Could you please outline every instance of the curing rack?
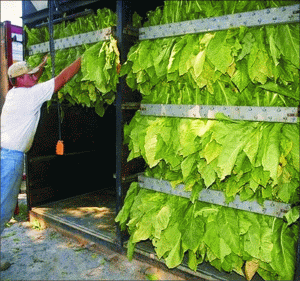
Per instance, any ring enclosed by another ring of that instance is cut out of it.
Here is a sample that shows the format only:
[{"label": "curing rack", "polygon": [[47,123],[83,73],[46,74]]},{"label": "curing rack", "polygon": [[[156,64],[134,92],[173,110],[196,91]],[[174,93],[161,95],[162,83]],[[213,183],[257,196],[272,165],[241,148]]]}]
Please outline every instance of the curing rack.
[{"label": "curing rack", "polygon": [[[213,31],[224,30],[243,26],[252,27],[272,24],[295,23],[299,23],[299,19],[300,5],[296,5],[262,10],[197,20],[187,21],[143,28],[139,28],[139,40],[154,39]],[[149,104],[140,104],[140,114],[146,116],[194,118],[216,119],[216,113],[222,113],[232,119],[239,120],[290,123],[295,123],[299,122],[299,107],[264,107],[242,106],[198,105]],[[233,208],[282,218],[287,211],[291,209],[291,205],[266,200],[263,207],[255,201],[241,201],[238,195],[235,200],[229,204],[225,203],[225,197],[223,192],[206,189],[201,191],[198,200],[201,201],[225,206]],[[179,185],[173,189],[169,181],[146,177],[141,173],[138,177],[139,187],[182,197],[190,198],[190,192],[184,191],[184,185]],[[300,235],[299,233],[296,268],[294,280],[297,280],[300,275]],[[224,278],[218,274],[213,274],[211,270],[204,267],[198,266],[198,271],[216,278]]]},{"label": "curing rack", "polygon": [[[55,49],[66,48],[82,44],[87,44],[109,39],[110,34],[114,34],[118,42],[121,64],[125,62],[130,47],[138,40],[154,39],[158,38],[218,30],[222,30],[242,26],[256,26],[270,24],[292,23],[299,22],[299,15],[300,5],[268,9],[264,10],[212,18],[141,28],[138,31],[130,27],[131,19],[134,8],[132,2],[128,1],[116,1],[117,26],[98,31],[92,32],[55,40]],[[121,77],[118,84],[115,104],[116,110],[116,189],[117,193],[116,212],[118,213],[122,206],[122,202],[124,195],[124,183],[122,175],[123,126],[127,117],[125,112],[133,112],[140,107],[142,115],[173,116],[199,118],[214,118],[216,112],[222,112],[231,118],[258,121],[288,122],[295,123],[299,115],[297,108],[284,108],[279,112],[280,108],[275,108],[273,113],[272,108],[248,107],[190,105],[180,105],[180,109],[175,105],[152,105],[140,104],[130,97],[125,77]],[[187,272],[193,275],[209,279],[209,277],[221,280],[245,280],[240,276],[233,274],[221,273],[208,264],[203,264],[198,267],[197,273],[192,272],[185,266],[179,266],[179,269]],[[168,186],[168,182],[147,178],[140,174],[139,179],[141,185],[144,184],[144,188],[155,188],[165,192],[173,192]],[[149,249],[143,242],[136,245],[136,252],[149,257],[156,260],[153,250]],[[271,206],[271,201],[268,209],[261,209],[261,212],[270,212],[281,216],[291,207],[287,204],[279,207],[283,209],[274,211],[277,205]],[[48,42],[30,47],[31,54],[39,52],[47,52],[49,49]],[[117,238],[116,245],[122,248],[127,238],[117,227]],[[300,275],[300,249],[298,249],[295,279]],[[188,196],[182,189],[177,196]],[[212,195],[208,193],[207,200],[211,200]],[[218,196],[221,203],[222,201],[222,196]],[[255,113],[250,117],[250,112]],[[257,207],[251,207],[252,211]],[[254,277],[254,280],[261,280]],[[273,117],[271,121],[269,117]]]}]

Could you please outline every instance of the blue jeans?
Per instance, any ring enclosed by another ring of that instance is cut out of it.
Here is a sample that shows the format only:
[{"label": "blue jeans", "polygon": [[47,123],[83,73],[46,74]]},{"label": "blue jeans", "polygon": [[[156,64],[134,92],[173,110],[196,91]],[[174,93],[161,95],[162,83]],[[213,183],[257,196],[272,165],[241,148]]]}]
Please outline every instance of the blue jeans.
[{"label": "blue jeans", "polygon": [[0,217],[1,215],[0,235],[4,229],[6,223],[9,222],[13,215],[15,210],[22,181],[22,177],[24,166],[24,153],[19,151],[4,149],[6,148],[1,148],[1,198],[1,210]]}]

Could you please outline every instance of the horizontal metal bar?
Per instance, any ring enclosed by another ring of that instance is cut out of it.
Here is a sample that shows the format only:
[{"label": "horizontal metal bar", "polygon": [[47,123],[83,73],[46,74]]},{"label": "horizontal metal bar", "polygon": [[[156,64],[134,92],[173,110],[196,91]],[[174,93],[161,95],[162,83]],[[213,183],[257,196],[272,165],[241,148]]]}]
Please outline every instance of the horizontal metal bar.
[{"label": "horizontal metal bar", "polygon": [[[113,27],[109,27],[104,29],[103,29],[86,33],[84,33],[59,39],[54,40],[55,50],[63,49],[82,45],[83,44],[89,44],[101,41],[109,40],[110,36],[114,32],[115,28]],[[49,52],[50,48],[49,45],[49,41],[40,44],[29,46],[29,54],[32,55],[38,53],[44,53]]]},{"label": "horizontal metal bar", "polygon": [[216,113],[222,113],[232,119],[238,120],[257,121],[276,122],[293,123],[297,122],[298,111],[298,107],[265,107],[243,106],[226,106],[204,105],[186,105],[164,104],[141,104],[140,114],[144,115],[165,116],[174,117],[201,118],[216,119]]},{"label": "horizontal metal bar", "polygon": [[[241,201],[239,195],[236,195],[235,200],[229,203],[226,203],[225,196],[224,192],[209,189],[205,189],[200,192],[198,200],[204,202],[220,205],[241,210],[282,218],[291,208],[291,205],[283,203],[267,200],[264,201],[264,206],[260,205],[257,201]],[[175,189],[171,185],[169,181],[163,180],[147,177],[143,175],[138,175],[139,183],[140,187],[151,190],[181,197],[190,198],[191,192],[184,190],[185,186],[183,184],[177,185]]]},{"label": "horizontal metal bar", "polygon": [[54,159],[59,158],[74,156],[86,154],[93,153],[94,155],[97,151],[95,150],[91,150],[93,151],[85,151],[69,153],[61,155],[49,155],[39,156],[31,158],[27,157],[29,158],[29,163],[37,162],[50,161]]},{"label": "horizontal metal bar", "polygon": [[[94,11],[90,9],[89,9],[82,12],[76,13],[78,14],[74,14],[67,16],[63,17],[53,20],[53,24],[57,24],[63,22],[63,21],[67,21],[75,18],[85,16],[94,13]],[[50,25],[49,24],[48,20],[47,22],[44,22],[35,26],[35,28],[39,28]]]},{"label": "horizontal metal bar", "polygon": [[247,26],[249,27],[266,25],[271,24],[278,24],[299,22],[300,17],[299,13],[300,5],[296,3],[296,5],[280,7],[248,12],[240,13],[235,14],[196,20],[186,21],[142,28],[139,29],[139,40],[154,39],[158,38],[205,32],[224,30],[232,28],[236,28],[242,26]]}]

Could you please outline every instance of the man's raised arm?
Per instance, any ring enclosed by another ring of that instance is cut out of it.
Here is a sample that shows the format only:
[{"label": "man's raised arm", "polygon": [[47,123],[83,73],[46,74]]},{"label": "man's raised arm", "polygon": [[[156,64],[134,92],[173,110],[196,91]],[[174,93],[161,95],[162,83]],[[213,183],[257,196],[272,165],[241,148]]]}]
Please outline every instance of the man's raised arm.
[{"label": "man's raised arm", "polygon": [[56,92],[64,86],[79,70],[81,66],[81,58],[79,58],[71,64],[60,72],[60,74],[55,77],[55,87],[54,92]]}]

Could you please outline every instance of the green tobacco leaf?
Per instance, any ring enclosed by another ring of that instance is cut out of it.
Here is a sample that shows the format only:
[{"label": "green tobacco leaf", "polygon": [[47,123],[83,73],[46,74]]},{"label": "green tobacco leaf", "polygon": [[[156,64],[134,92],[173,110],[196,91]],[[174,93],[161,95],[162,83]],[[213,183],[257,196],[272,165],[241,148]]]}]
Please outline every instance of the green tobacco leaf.
[{"label": "green tobacco leaf", "polygon": [[248,70],[249,76],[252,82],[255,83],[256,81],[262,84],[264,84],[267,82],[267,78],[271,76],[270,69],[269,71],[269,66],[270,62],[268,54],[263,50],[259,48],[258,44],[253,44],[250,53],[248,61]]},{"label": "green tobacco leaf", "polygon": [[161,77],[166,75],[167,73],[167,69],[169,62],[170,55],[174,44],[176,39],[172,38],[164,38],[159,41],[161,45],[161,50],[158,55],[159,56],[153,57],[154,61],[154,65],[157,77]]},{"label": "green tobacco leaf", "polygon": [[[221,181],[228,175],[230,175],[233,168],[235,164],[237,157],[247,142],[249,137],[249,133],[247,129],[238,130],[237,126],[234,131],[234,125],[231,129],[227,128],[226,138],[221,141],[219,134],[214,133],[214,137],[218,143],[222,143],[223,148],[218,159],[218,166],[222,172]],[[226,128],[224,126],[223,130]],[[219,138],[219,142],[218,139],[216,139]]]},{"label": "green tobacco leaf", "polygon": [[291,182],[279,183],[280,187],[278,191],[277,196],[281,201],[288,203],[290,203],[291,199],[296,192],[297,189],[299,185],[299,181],[293,180],[289,181]]},{"label": "green tobacco leaf", "polygon": [[257,215],[253,213],[247,212],[242,212],[237,214],[239,214],[239,221],[245,221],[245,220],[251,223],[250,228],[249,226],[248,230],[243,237],[244,245],[244,251],[245,251],[251,256],[255,258],[260,259],[260,242],[261,244],[260,238],[260,234],[261,232],[259,220]]},{"label": "green tobacco leaf", "polygon": [[156,145],[158,140],[157,139],[157,133],[155,127],[149,127],[146,134],[145,139],[145,150],[146,154],[145,155],[147,159],[147,164],[148,162],[149,167],[153,167],[159,163],[160,159],[156,159]]},{"label": "green tobacco leaf", "polygon": [[128,241],[127,256],[127,257],[130,261],[132,260],[135,248],[135,244],[137,244],[132,242],[132,237],[134,236],[130,236],[129,240]]},{"label": "green tobacco leaf", "polygon": [[168,256],[165,260],[166,261],[166,265],[170,268],[174,268],[179,265],[181,264],[183,257],[184,254],[182,248],[181,243],[181,234],[176,226],[173,229],[172,233],[172,237],[169,241],[171,240],[173,245],[172,244],[172,248]]},{"label": "green tobacco leaf", "polygon": [[294,223],[298,220],[300,216],[300,212],[299,207],[293,207],[292,209],[287,212],[284,216],[284,218],[287,222],[288,226]]},{"label": "green tobacco leaf", "polygon": [[182,228],[181,233],[182,231],[182,246],[184,251],[188,250],[192,250],[195,253],[199,246],[202,241],[203,236],[204,232],[204,223],[201,217],[199,216],[195,217],[196,212],[200,209],[201,203],[197,202],[194,204],[190,204],[190,206],[186,212],[183,220],[180,227]]},{"label": "green tobacco leaf", "polygon": [[220,237],[220,259],[221,263],[223,263],[226,256],[228,256],[232,251],[232,250],[229,246],[222,237],[221,239]]},{"label": "green tobacco leaf", "polygon": [[180,57],[182,49],[186,46],[187,40],[186,42],[186,37],[184,36],[174,45],[170,56],[168,67],[168,73],[172,73],[176,71],[178,71],[180,63]]},{"label": "green tobacco leaf", "polygon": [[216,174],[212,166],[213,165],[208,165],[204,159],[200,159],[198,162],[197,167],[199,172],[201,176],[204,180],[204,181],[206,188],[210,187],[216,180]]},{"label": "green tobacco leaf", "polygon": [[242,45],[242,49],[241,52],[238,57],[237,60],[242,60],[246,55],[250,54],[253,42],[255,42],[255,40],[251,32],[247,32],[244,36],[242,40],[241,41]]},{"label": "green tobacco leaf", "polygon": [[278,25],[277,27],[273,26],[267,26],[266,28],[267,38],[269,42],[271,56],[272,56],[275,66],[276,66],[279,64],[279,60],[281,55],[281,53],[277,46],[276,45],[276,38],[275,38],[277,34],[278,30]]},{"label": "green tobacco leaf", "polygon": [[257,155],[260,147],[262,136],[262,130],[261,132],[260,127],[259,125],[258,129],[255,129],[251,137],[243,149],[250,161],[252,165],[255,165]]},{"label": "green tobacco leaf", "polygon": [[[198,151],[199,147],[198,148],[199,143],[195,142],[197,136],[202,136],[212,125],[212,123],[209,123],[204,120],[198,119],[180,119],[178,127],[179,138],[179,142],[178,145],[180,148],[180,154],[185,157]],[[185,145],[188,144],[190,145]]]},{"label": "green tobacco leaf", "polygon": [[194,55],[193,55],[195,40],[197,37],[193,35],[187,35],[186,38],[186,44],[181,51],[180,56],[179,71],[179,75],[181,76],[187,73],[192,66],[191,60],[192,60]]},{"label": "green tobacco leaf", "polygon": [[184,180],[190,175],[194,167],[195,167],[194,164],[196,160],[196,155],[194,154],[192,154],[185,158],[181,164],[181,168]]},{"label": "green tobacco leaf", "polygon": [[250,81],[248,74],[247,67],[247,62],[246,60],[236,61],[236,67],[237,69],[232,78],[232,82],[237,86],[240,92],[242,92],[248,85]]},{"label": "green tobacco leaf", "polygon": [[296,243],[294,236],[297,232],[297,227],[290,227],[285,223],[284,223],[282,219],[274,219],[272,230],[273,234],[273,241],[272,258],[271,265],[280,276],[279,280],[291,280],[294,278],[296,253],[295,249]]},{"label": "green tobacco leaf", "polygon": [[204,51],[200,51],[198,55],[196,57],[194,63],[194,72],[197,78],[198,77],[202,74],[200,73],[202,73],[205,60],[206,50],[202,50]]},{"label": "green tobacco leaf", "polygon": [[105,110],[103,106],[103,101],[100,99],[98,99],[95,106],[95,110],[97,114],[101,117],[103,117],[105,113]]},{"label": "green tobacco leaf", "polygon": [[261,85],[260,88],[264,88],[263,89],[272,91],[277,93],[286,97],[290,97],[298,101],[300,100],[298,93],[296,93],[287,89],[284,87],[278,85],[278,84],[271,82],[269,82],[264,85]]},{"label": "green tobacco leaf", "polygon": [[162,138],[164,142],[159,142],[160,146],[162,146],[169,141],[171,133],[172,128],[168,125],[169,119],[165,119],[157,118],[149,124],[151,126],[148,126],[145,138],[145,155],[147,159],[147,161],[150,167],[153,167],[159,163],[160,159],[157,159],[156,156],[158,151],[161,151],[161,147],[157,146],[158,142],[158,136],[159,134]]},{"label": "green tobacco leaf", "polygon": [[275,41],[277,46],[280,50],[283,55],[294,65],[298,68],[299,68],[299,25],[297,24],[291,24],[287,25],[279,25],[278,27],[278,31],[275,37]]},{"label": "green tobacco leaf", "polygon": [[264,168],[265,171],[270,171],[270,176],[276,183],[277,179],[277,172],[279,161],[280,153],[279,149],[280,143],[280,136],[283,125],[283,124],[279,123],[275,123],[272,127],[272,129],[269,134],[262,159],[262,164]]},{"label": "green tobacco leaf", "polygon": [[236,101],[237,99],[234,93],[230,88],[226,87],[226,84],[219,80],[216,81],[218,82],[214,84],[214,93],[216,97],[216,100],[218,100],[218,104],[231,105],[237,104],[236,103]]},{"label": "green tobacco leaf", "polygon": [[294,168],[297,170],[295,171],[299,171],[300,167],[299,158],[299,126],[296,124],[285,124],[282,131],[283,131],[285,138],[286,138],[291,141],[292,145],[292,150],[291,148],[290,154]]},{"label": "green tobacco leaf", "polygon": [[218,229],[219,229],[218,225],[216,221],[211,221],[206,224],[206,231],[204,235],[203,240],[207,246],[208,246],[215,256],[216,257],[219,259],[221,258],[220,239],[219,233]]},{"label": "green tobacco leaf", "polygon": [[134,232],[132,238],[132,242],[135,243],[139,242],[143,240],[147,240],[152,235],[153,229],[153,225],[155,218],[154,212],[152,211],[153,212],[148,212],[148,213],[144,215],[138,223],[137,228]]},{"label": "green tobacco leaf", "polygon": [[217,218],[221,223],[219,224],[220,228],[220,235],[224,240],[224,241],[229,248],[230,250],[229,255],[231,251],[238,255],[242,254],[241,253],[240,242],[240,237],[238,231],[237,233],[237,229],[239,229],[239,223],[237,219],[237,215],[235,210],[230,208],[221,208],[220,212],[218,214]]},{"label": "green tobacco leaf", "polygon": [[151,55],[151,52],[149,52],[150,47],[151,49],[151,45],[152,45],[150,40],[145,40],[140,42],[139,51],[139,57],[138,55],[139,61],[139,65],[143,68],[141,69],[146,69],[152,66],[153,64],[153,59]]},{"label": "green tobacco leaf", "polygon": [[272,258],[273,241],[272,241],[274,233],[272,231],[272,222],[274,218],[266,216],[261,215],[257,215],[260,222],[261,232],[260,230],[261,236],[260,256],[260,260],[264,261],[265,262],[271,262]]},{"label": "green tobacco leaf", "polygon": [[155,240],[155,244],[156,249],[155,249],[157,254],[159,258],[163,257],[164,255],[172,250],[176,243],[177,242],[180,240],[181,234],[178,229],[177,226],[178,225],[173,225],[171,226],[170,226],[161,233],[161,236],[159,240]]},{"label": "green tobacco leaf", "polygon": [[251,175],[253,179],[256,183],[265,187],[266,187],[267,184],[270,178],[270,172],[268,171],[264,171],[262,166],[253,168]]},{"label": "green tobacco leaf", "polygon": [[125,230],[125,227],[127,222],[129,218],[130,210],[137,194],[139,189],[138,183],[134,182],[130,185],[130,187],[128,191],[127,191],[123,206],[121,210],[115,219],[116,222],[119,222],[122,229]]},{"label": "green tobacco leaf", "polygon": [[214,37],[209,43],[207,49],[207,56],[211,62],[212,62],[215,67],[215,69],[220,71],[225,74],[226,73],[228,68],[233,61],[233,57],[231,55],[231,47],[226,44],[226,41],[227,31],[218,31],[220,32],[216,32]]},{"label": "green tobacco leaf", "polygon": [[220,155],[222,148],[223,147],[219,144],[214,140],[214,139],[206,145],[203,151],[204,152],[203,155],[205,158],[208,164],[218,157]]},{"label": "green tobacco leaf", "polygon": [[157,215],[154,223],[155,231],[154,237],[159,239],[162,231],[167,228],[171,214],[171,211],[169,205],[165,206],[159,211]]}]

